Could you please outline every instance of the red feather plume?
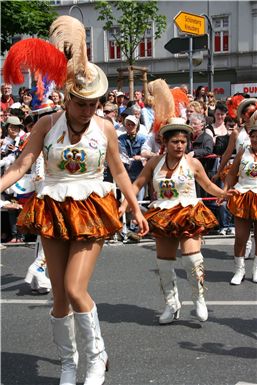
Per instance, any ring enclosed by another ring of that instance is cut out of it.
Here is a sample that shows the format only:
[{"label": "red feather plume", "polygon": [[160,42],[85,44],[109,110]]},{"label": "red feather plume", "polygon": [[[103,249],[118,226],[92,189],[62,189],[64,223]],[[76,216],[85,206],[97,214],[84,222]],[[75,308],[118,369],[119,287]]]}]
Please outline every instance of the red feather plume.
[{"label": "red feather plume", "polygon": [[171,89],[171,92],[173,96],[175,104],[175,113],[176,117],[180,117],[181,115],[181,107],[186,108],[189,103],[189,100],[186,94],[181,88],[177,87]]},{"label": "red feather plume", "polygon": [[41,39],[35,38],[29,38],[15,43],[10,49],[3,67],[3,71],[4,81],[7,83],[16,84],[20,84],[24,82],[24,77],[22,73],[22,68],[29,68],[32,73],[39,72],[43,77],[46,76],[49,81],[54,81],[58,87],[62,87],[66,79],[67,69],[67,60],[64,54],[53,45]]},{"label": "red feather plume", "polygon": [[230,117],[235,119],[237,116],[237,110],[240,103],[243,99],[246,99],[241,95],[236,95],[227,99],[226,103],[228,110],[228,114]]}]

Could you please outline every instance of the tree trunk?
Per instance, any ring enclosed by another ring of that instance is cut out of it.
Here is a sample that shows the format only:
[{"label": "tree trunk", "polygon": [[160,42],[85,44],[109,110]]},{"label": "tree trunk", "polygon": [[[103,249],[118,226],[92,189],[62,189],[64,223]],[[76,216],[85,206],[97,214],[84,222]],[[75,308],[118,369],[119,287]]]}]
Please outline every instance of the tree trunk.
[{"label": "tree trunk", "polygon": [[128,67],[129,79],[129,98],[132,102],[134,99],[134,72],[131,66]]}]

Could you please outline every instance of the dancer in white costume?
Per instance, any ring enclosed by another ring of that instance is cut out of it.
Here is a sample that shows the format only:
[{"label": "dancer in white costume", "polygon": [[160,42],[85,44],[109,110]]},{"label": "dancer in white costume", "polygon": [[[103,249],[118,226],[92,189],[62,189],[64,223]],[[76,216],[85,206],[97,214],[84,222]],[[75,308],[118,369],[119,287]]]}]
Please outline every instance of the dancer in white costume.
[{"label": "dancer in white costume", "polygon": [[[195,306],[197,318],[201,321],[205,321],[209,318],[204,296],[204,260],[201,251],[201,235],[218,224],[214,214],[196,197],[195,180],[199,183],[203,189],[214,196],[225,197],[224,192],[209,180],[200,162],[186,153],[189,137],[192,132],[192,128],[186,124],[183,118],[168,118],[168,114],[172,114],[173,101],[169,98],[171,94],[167,84],[161,78],[149,83],[150,94],[154,96],[154,108],[158,111],[158,107],[166,105],[166,122],[164,113],[159,131],[166,149],[165,154],[151,158],[133,184],[134,189],[136,194],[143,185],[152,182],[154,191],[154,201],[150,204],[149,209],[144,215],[148,221],[150,230],[156,241],[157,264],[159,269],[160,281],[166,304],[165,308],[159,319],[159,324],[167,324],[178,318],[181,305],[179,300],[176,280],[175,267],[176,254],[180,243],[182,254],[182,263],[187,273],[187,277],[192,289],[192,298]],[[125,200],[121,207],[126,208]],[[158,96],[157,88],[162,94]],[[160,118],[157,113],[154,118]]]},{"label": "dancer in white costume", "polygon": [[257,283],[257,116],[252,115],[248,131],[249,131],[250,145],[244,148],[240,149],[235,159],[231,169],[226,179],[225,188],[226,189],[233,187],[237,190],[238,194],[229,199],[228,208],[235,217],[235,227],[236,233],[234,251],[235,273],[231,280],[231,284],[238,285],[245,279],[245,248],[246,242],[249,237],[252,224],[254,228],[255,250],[255,254],[252,271],[252,279],[254,283]]},{"label": "dancer in white costume", "polygon": [[[228,146],[226,150],[221,159],[221,162],[216,175],[213,178],[213,180],[217,179],[221,174],[231,157],[236,148],[236,154],[242,148],[246,148],[250,143],[250,139],[248,133],[250,123],[250,119],[252,115],[256,111],[257,105],[257,98],[249,98],[243,99],[242,96],[240,100],[237,95],[231,98],[228,104],[229,108],[229,103],[234,106],[229,111],[233,117],[237,117],[238,121],[242,121],[243,124],[239,130],[234,130],[230,136]],[[245,255],[245,259],[248,259],[250,257],[252,249],[252,245],[251,234],[246,243]]]},{"label": "dancer in white costume", "polygon": [[[87,61],[85,37],[85,27],[76,19],[69,16],[61,16],[51,25],[51,40],[59,50],[51,44],[36,40],[45,55],[41,57],[37,67],[45,63],[49,79],[56,81],[56,76],[66,74],[65,89],[65,112],[44,117],[39,120],[33,129],[28,143],[21,155],[2,178],[2,188],[5,189],[23,176],[43,149],[45,164],[45,178],[37,192],[25,205],[18,219],[18,226],[23,230],[41,235],[53,292],[53,308],[50,314],[54,340],[57,346],[62,365],[60,385],[75,385],[78,362],[78,355],[75,324],[81,331],[84,341],[83,345],[86,352],[85,378],[84,385],[102,385],[105,380],[105,372],[108,366],[108,359],[99,324],[96,305],[88,291],[88,286],[105,239],[116,233],[122,226],[119,220],[118,207],[114,194],[114,185],[103,181],[104,164],[106,160],[115,180],[131,207],[139,227],[139,233],[142,237],[148,230],[148,225],[141,212],[129,178],[119,156],[117,136],[111,123],[95,114],[99,98],[107,92],[108,82],[105,74],[99,67]],[[55,69],[53,77],[51,72],[53,55],[59,57],[54,62],[56,66],[64,62],[65,68]],[[31,46],[29,51],[34,59],[37,55],[38,49]],[[11,68],[13,62],[9,60]]]}]

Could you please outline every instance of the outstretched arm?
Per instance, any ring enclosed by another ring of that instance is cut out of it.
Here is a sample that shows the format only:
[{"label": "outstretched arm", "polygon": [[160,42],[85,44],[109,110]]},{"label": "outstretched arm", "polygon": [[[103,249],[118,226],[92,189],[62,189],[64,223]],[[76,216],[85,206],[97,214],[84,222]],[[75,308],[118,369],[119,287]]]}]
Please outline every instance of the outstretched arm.
[{"label": "outstretched arm", "polygon": [[201,163],[196,159],[192,159],[193,166],[195,178],[196,180],[205,191],[210,194],[219,198],[224,198],[228,195],[227,194],[210,180],[207,175]]},{"label": "outstretched arm", "polygon": [[1,179],[1,191],[5,190],[17,181],[22,178],[25,173],[29,170],[34,162],[37,158],[41,151],[43,147],[44,136],[48,131],[50,127],[50,121],[49,116],[45,116],[40,119],[33,128],[26,146],[16,161],[9,167],[7,171]]}]

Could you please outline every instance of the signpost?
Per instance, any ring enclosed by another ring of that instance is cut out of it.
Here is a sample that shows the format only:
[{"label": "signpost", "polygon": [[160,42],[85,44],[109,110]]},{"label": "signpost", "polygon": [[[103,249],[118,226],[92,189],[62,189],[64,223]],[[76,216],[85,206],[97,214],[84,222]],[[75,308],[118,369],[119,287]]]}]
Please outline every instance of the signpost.
[{"label": "signpost", "polygon": [[[169,51],[169,52],[174,54],[178,53],[189,52],[189,41],[190,37],[188,36],[184,36],[182,37],[174,38],[165,44],[164,48]],[[197,36],[193,36],[192,38],[193,42],[193,51],[197,51],[208,50],[208,34],[204,34],[204,35]]]},{"label": "signpost", "polygon": [[189,56],[189,73],[190,93],[193,94],[193,51],[199,50],[208,49],[209,46],[208,41],[208,36],[205,32],[205,16],[201,15],[197,15],[181,11],[173,19],[178,29],[182,32],[186,33],[188,36],[172,39],[164,46],[170,53],[188,52]]},{"label": "signpost", "polygon": [[205,17],[203,16],[192,14],[181,11],[175,16],[174,21],[176,25],[179,29],[182,32],[193,35],[203,35],[205,32]]}]

